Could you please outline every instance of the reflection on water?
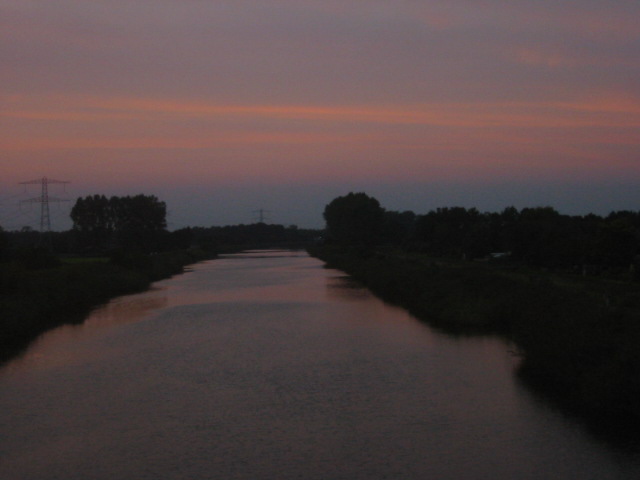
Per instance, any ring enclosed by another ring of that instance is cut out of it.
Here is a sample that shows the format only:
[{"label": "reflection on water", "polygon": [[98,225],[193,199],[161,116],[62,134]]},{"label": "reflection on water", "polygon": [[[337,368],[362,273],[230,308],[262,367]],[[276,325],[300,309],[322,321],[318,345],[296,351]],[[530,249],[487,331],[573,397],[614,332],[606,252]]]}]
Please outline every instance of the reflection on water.
[{"label": "reflection on water", "polygon": [[76,354],[72,349],[55,349],[58,345],[63,344],[71,347],[71,343],[84,338],[98,331],[121,324],[139,321],[151,312],[166,306],[168,301],[166,288],[158,285],[143,293],[125,296],[114,299],[92,311],[83,323],[64,325],[53,330],[46,332],[36,339],[28,349],[5,367],[12,370],[27,368],[37,362],[46,361],[48,365],[57,364]]},{"label": "reflection on water", "polygon": [[306,252],[302,250],[281,250],[277,251],[273,250],[253,250],[231,254],[223,254],[218,258],[235,260],[242,259],[267,259],[271,260],[285,258],[303,258],[307,256]]},{"label": "reflection on water", "polygon": [[126,296],[118,298],[97,309],[92,312],[82,326],[83,329],[92,328],[100,328],[117,324],[134,322],[142,318],[147,314],[154,310],[162,308],[168,304],[168,300],[166,287],[160,287],[156,286],[149,291],[142,294]]},{"label": "reflection on water", "polygon": [[371,297],[371,293],[363,287],[360,283],[348,276],[341,275],[342,276],[329,277],[326,285],[328,298],[329,297],[335,296],[336,298],[348,301],[353,300],[363,300]]},{"label": "reflection on water", "polygon": [[578,424],[535,400],[512,378],[516,361],[502,340],[491,338],[453,338],[437,334],[400,309],[383,304],[346,277],[300,252],[253,252],[195,265],[191,273],[159,283],[152,291],[119,299],[93,313],[84,328],[61,328],[31,350],[29,362],[19,361],[0,371],[0,479],[207,479],[497,479],[639,479],[638,454],[609,449],[584,433]]}]

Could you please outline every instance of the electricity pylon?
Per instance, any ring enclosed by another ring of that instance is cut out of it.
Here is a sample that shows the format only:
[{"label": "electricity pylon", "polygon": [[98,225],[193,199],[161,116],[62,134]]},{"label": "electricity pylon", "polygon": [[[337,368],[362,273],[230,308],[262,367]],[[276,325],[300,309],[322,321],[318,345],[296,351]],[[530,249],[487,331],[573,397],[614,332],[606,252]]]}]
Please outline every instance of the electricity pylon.
[{"label": "electricity pylon", "polygon": [[254,213],[258,214],[258,222],[261,223],[265,223],[266,219],[267,221],[267,216],[266,214],[270,213],[268,210],[260,209],[253,212]]},{"label": "electricity pylon", "polygon": [[51,232],[51,225],[49,205],[50,202],[58,202],[70,201],[67,199],[62,199],[49,197],[48,192],[48,184],[61,184],[65,185],[71,182],[63,181],[48,179],[46,176],[41,179],[34,180],[19,183],[23,185],[40,184],[41,186],[41,195],[21,202],[22,203],[39,203],[41,206],[40,231],[42,233]]}]

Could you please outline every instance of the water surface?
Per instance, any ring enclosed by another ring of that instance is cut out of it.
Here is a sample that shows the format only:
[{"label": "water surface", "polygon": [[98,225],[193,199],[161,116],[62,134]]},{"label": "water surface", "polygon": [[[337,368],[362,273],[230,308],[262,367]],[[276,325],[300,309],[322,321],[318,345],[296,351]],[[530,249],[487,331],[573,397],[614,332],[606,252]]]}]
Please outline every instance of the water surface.
[{"label": "water surface", "polygon": [[324,268],[319,261],[297,252],[250,252],[196,265],[191,272],[156,284],[150,292],[118,298],[93,313],[82,326],[65,326],[41,337],[25,355],[0,369],[0,479],[325,479],[640,479],[640,457],[635,449],[617,450],[589,435],[579,424],[537,400],[513,378],[517,360],[503,340],[492,338],[453,338],[435,332],[400,309],[384,304],[339,272]]}]

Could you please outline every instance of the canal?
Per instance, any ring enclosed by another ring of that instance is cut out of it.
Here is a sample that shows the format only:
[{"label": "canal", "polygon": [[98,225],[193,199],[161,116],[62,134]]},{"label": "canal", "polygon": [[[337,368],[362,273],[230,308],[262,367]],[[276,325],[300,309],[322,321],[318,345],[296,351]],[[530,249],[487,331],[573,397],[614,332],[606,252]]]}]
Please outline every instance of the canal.
[{"label": "canal", "polygon": [[0,478],[7,480],[218,479],[276,480],[385,479],[640,479],[640,453],[636,445],[614,446],[590,434],[582,425],[533,395],[513,374],[519,360],[505,341],[495,337],[453,337],[434,331],[399,308],[387,305],[338,271],[324,268],[322,263],[302,252],[254,251],[197,264],[189,272],[157,283],[147,292],[118,298],[95,310],[82,325],[63,326],[40,337],[25,354],[0,368]]}]

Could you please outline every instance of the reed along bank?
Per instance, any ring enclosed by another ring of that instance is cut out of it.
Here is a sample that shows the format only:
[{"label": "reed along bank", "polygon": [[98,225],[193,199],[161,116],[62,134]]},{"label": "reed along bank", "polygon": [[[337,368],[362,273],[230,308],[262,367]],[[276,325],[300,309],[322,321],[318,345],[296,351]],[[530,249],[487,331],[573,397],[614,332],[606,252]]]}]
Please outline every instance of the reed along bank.
[{"label": "reed along bank", "polygon": [[530,385],[550,399],[571,411],[599,422],[626,426],[640,433],[640,288],[638,284],[512,268],[484,263],[435,259],[420,255],[351,247],[317,246],[309,249],[310,254],[326,262],[328,266],[346,272],[384,300],[404,307],[417,317],[435,327],[452,334],[500,334],[511,340],[521,360],[518,374]]}]

